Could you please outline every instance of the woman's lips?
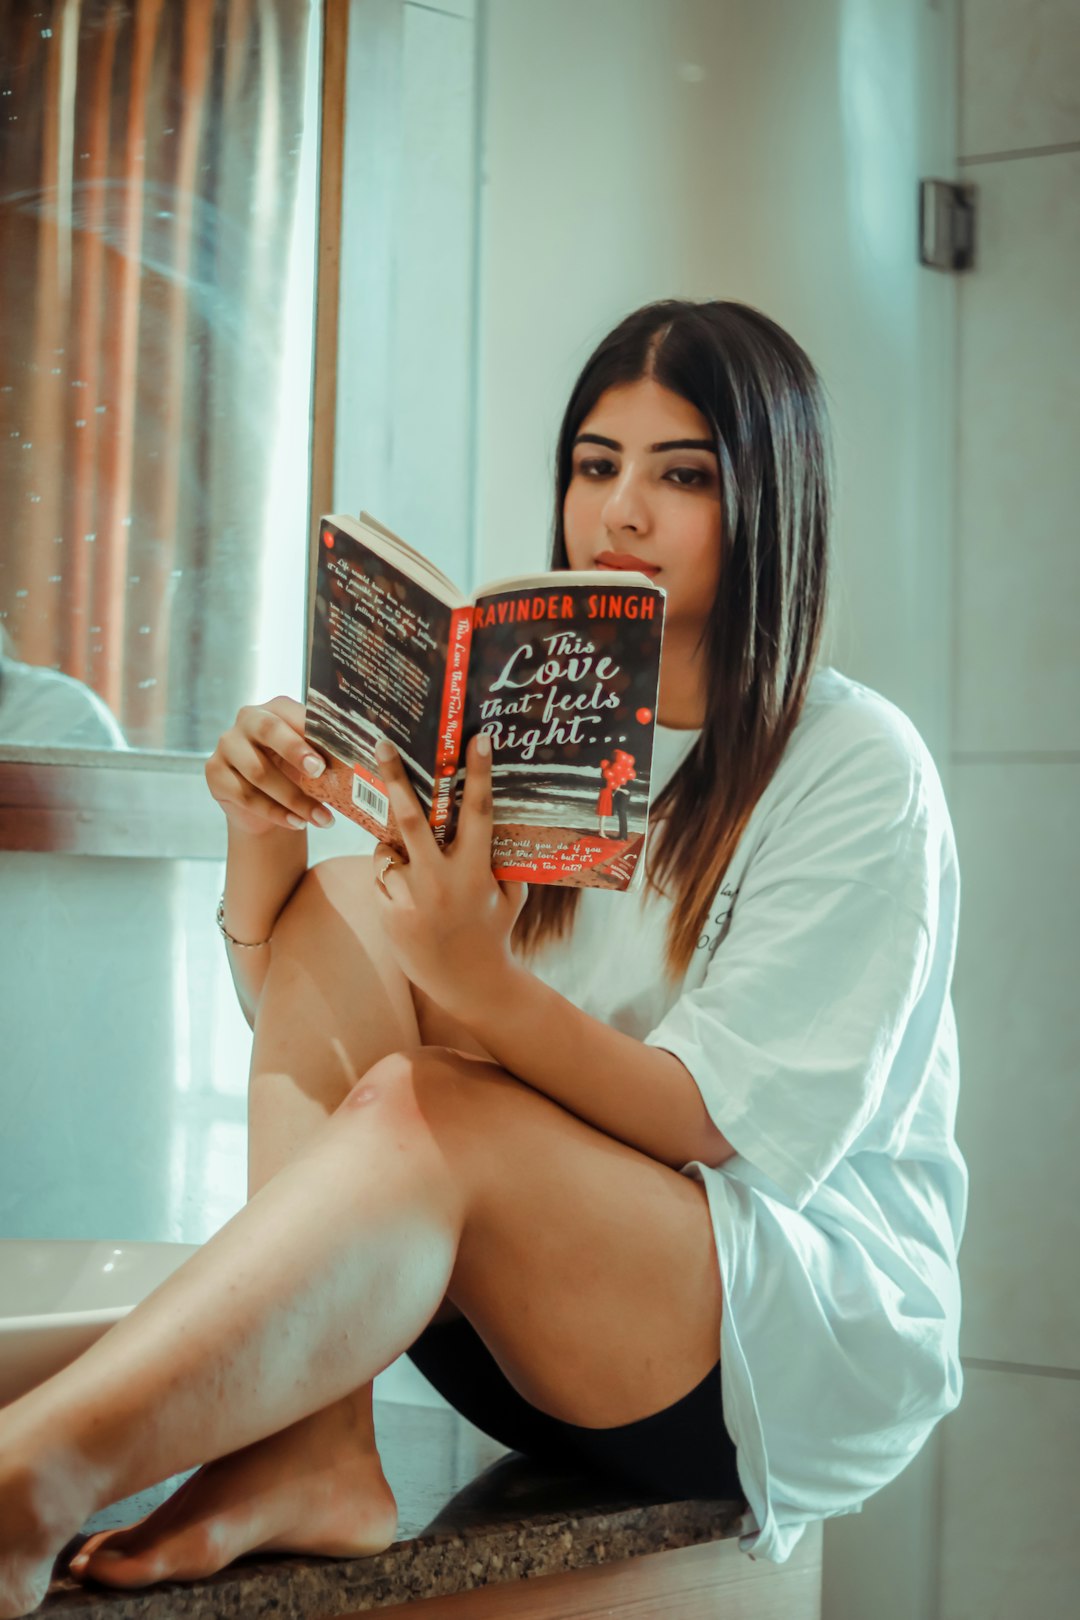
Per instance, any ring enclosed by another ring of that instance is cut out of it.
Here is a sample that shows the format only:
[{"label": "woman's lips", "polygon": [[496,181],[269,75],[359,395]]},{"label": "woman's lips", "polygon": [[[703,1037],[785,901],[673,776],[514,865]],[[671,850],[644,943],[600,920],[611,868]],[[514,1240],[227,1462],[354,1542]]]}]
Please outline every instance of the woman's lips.
[{"label": "woman's lips", "polygon": [[637,570],[653,576],[660,571],[657,566],[648,564],[641,560],[629,556],[604,554],[597,561],[596,566],[602,568],[610,568],[615,571]]}]

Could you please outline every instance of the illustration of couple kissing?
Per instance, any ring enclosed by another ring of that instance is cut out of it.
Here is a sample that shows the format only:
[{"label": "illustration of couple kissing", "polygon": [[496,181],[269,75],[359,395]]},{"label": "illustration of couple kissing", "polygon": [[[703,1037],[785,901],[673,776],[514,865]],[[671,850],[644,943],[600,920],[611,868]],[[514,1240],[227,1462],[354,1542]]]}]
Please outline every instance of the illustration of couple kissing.
[{"label": "illustration of couple kissing", "polygon": [[603,838],[605,819],[614,813],[618,819],[618,839],[628,841],[628,809],[630,796],[627,784],[635,778],[634,756],[622,749],[616,749],[611,760],[603,759],[600,767],[604,784],[599,793],[596,808],[598,816],[598,833]]}]

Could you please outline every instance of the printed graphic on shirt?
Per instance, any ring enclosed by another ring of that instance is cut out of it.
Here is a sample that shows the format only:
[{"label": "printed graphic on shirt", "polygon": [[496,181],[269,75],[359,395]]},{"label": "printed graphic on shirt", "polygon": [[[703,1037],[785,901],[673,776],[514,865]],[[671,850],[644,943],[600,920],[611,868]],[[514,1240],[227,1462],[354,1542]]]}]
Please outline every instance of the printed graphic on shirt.
[{"label": "printed graphic on shirt", "polygon": [[718,892],[716,898],[716,909],[705,929],[700,936],[695,949],[705,951],[710,960],[727,932],[734,907],[735,899],[740,891],[739,887],[732,888],[730,884],[725,883]]}]

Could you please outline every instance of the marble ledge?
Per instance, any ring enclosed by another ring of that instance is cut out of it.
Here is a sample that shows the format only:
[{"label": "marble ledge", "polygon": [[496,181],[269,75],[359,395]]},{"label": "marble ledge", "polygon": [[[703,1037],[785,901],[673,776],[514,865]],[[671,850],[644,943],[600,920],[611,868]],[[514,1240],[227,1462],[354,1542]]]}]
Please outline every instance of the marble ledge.
[{"label": "marble ledge", "polygon": [[437,1408],[376,1402],[376,1431],[385,1472],[399,1503],[398,1539],[381,1554],[352,1560],[290,1555],[253,1555],[198,1583],[165,1583],[131,1592],[74,1582],[65,1572],[68,1561],[91,1532],[143,1516],[179,1486],[176,1478],[95,1515],[64,1550],[40,1615],[75,1615],[95,1620],[327,1620],[510,1581],[560,1573],[735,1536],[744,1502],[664,1501],[611,1488],[594,1477],[551,1470],[502,1448],[454,1413]]}]

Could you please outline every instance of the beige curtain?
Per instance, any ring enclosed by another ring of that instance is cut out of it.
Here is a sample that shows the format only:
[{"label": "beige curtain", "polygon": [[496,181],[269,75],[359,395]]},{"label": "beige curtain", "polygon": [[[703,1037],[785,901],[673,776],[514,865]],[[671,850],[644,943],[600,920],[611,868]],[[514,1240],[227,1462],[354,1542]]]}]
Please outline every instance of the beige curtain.
[{"label": "beige curtain", "polygon": [[0,470],[0,603],[9,650],[26,662],[58,668],[92,686],[109,703],[134,747],[207,750],[244,700],[251,657],[253,592],[279,386],[287,262],[301,144],[310,0],[38,0],[0,0]]}]

